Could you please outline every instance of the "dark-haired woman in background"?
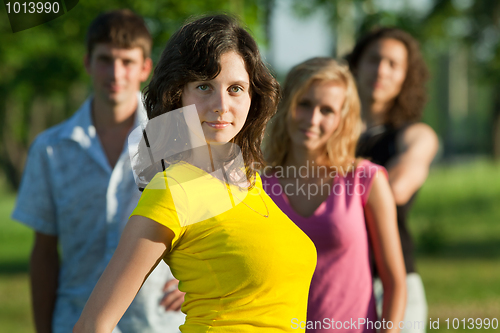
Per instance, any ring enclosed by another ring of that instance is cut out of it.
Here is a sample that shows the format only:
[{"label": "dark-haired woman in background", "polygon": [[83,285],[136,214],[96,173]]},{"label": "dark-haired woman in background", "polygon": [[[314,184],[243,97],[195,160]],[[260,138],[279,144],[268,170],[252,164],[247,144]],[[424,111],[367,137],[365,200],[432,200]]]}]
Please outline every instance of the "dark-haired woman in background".
[{"label": "dark-haired woman in background", "polygon": [[[417,41],[406,32],[393,28],[382,28],[366,35],[357,42],[351,54],[346,57],[356,79],[362,107],[362,116],[365,126],[365,130],[358,143],[357,156],[368,158],[373,162],[385,166],[389,174],[389,181],[397,206],[398,223],[407,274],[407,303],[405,321],[412,321],[412,328],[405,327],[405,332],[424,332],[427,319],[427,305],[422,282],[414,266],[414,248],[406,223],[407,216],[417,192],[426,180],[430,165],[438,149],[438,139],[434,131],[420,120],[426,100],[425,84],[428,76],[427,68],[420,53]],[[376,289],[381,289],[379,281],[375,281]],[[417,325],[413,324],[416,320],[422,323]]]},{"label": "dark-haired woman in background", "polygon": [[[275,111],[280,87],[262,62],[255,40],[235,20],[225,15],[204,17],[186,24],[171,37],[159,61],[146,94],[146,106],[150,125],[170,115],[184,115],[195,106],[194,122],[181,123],[182,117],[173,119],[163,128],[168,142],[157,142],[149,132],[144,147],[151,147],[151,157],[159,155],[169,166],[162,172],[157,173],[147,186],[123,233],[118,248],[91,295],[73,332],[111,332],[150,272],[161,258],[168,262],[174,276],[180,281],[178,289],[186,293],[182,309],[187,315],[185,324],[180,327],[182,332],[295,332],[289,320],[305,321],[308,291],[316,261],[316,251],[312,242],[273,202],[264,192],[258,174],[247,166],[263,160],[260,148],[264,127]],[[176,155],[163,154],[157,147],[176,145],[187,144],[189,140],[203,141],[196,149],[178,151]],[[240,147],[243,163],[239,165],[233,155],[236,145]],[[184,141],[190,129],[199,129],[188,141]],[[229,210],[219,206],[229,201]],[[168,141],[172,131],[177,136]]]}]

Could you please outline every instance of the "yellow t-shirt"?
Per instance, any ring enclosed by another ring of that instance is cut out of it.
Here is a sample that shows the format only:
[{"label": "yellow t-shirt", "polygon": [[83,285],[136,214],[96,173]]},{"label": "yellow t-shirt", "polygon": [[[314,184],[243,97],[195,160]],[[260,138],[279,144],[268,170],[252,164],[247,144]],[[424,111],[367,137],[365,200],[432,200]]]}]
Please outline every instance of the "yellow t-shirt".
[{"label": "yellow t-shirt", "polygon": [[171,165],[164,173],[157,174],[145,189],[137,206],[132,215],[145,216],[171,229],[175,235],[170,252],[163,258],[179,281],[179,290],[187,293],[181,310],[187,314],[185,324],[180,327],[182,332],[301,332],[294,323],[305,321],[309,287],[316,264],[316,249],[311,240],[280,210],[263,190],[261,179],[257,174],[256,186],[247,192],[235,186],[228,186],[215,177],[198,168],[186,163]]}]

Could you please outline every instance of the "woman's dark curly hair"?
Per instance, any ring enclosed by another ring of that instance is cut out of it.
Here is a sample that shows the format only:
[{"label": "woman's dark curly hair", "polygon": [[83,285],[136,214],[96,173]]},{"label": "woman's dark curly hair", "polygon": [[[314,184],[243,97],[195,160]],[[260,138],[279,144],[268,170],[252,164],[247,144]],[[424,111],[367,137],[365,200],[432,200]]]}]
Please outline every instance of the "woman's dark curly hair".
[{"label": "woman's dark curly hair", "polygon": [[421,118],[427,99],[427,94],[425,86],[429,76],[428,70],[421,54],[418,42],[408,33],[402,30],[396,28],[384,27],[375,30],[371,32],[359,39],[351,53],[345,57],[351,70],[356,77],[359,62],[368,46],[375,41],[382,39],[394,39],[403,43],[407,49],[408,55],[407,71],[405,80],[400,92],[396,98],[392,107],[386,114],[385,123],[393,126],[398,127],[405,123],[419,121]]},{"label": "woman's dark curly hair", "polygon": [[244,126],[234,139],[234,143],[239,146],[247,169],[246,173],[249,180],[253,178],[255,171],[248,167],[254,162],[265,163],[260,148],[266,124],[276,111],[280,95],[280,86],[262,60],[256,42],[246,30],[240,26],[237,19],[224,13],[202,17],[184,24],[169,40],[154,71],[153,76],[149,84],[145,89],[145,106],[150,120],[158,116],[182,107],[181,97],[184,86],[190,82],[212,80],[221,72],[220,58],[224,54],[233,50],[243,58],[250,81],[251,106]]}]

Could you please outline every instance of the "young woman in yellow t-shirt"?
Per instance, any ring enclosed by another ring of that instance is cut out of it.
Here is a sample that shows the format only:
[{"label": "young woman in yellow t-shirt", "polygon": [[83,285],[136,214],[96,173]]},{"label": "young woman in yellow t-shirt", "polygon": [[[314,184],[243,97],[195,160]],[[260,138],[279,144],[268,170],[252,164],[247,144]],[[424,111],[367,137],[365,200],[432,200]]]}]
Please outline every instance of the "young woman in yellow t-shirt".
[{"label": "young woman in yellow t-shirt", "polygon": [[150,180],[123,233],[118,248],[91,295],[73,332],[111,332],[150,272],[161,259],[166,260],[179,283],[179,289],[187,294],[181,310],[187,314],[185,324],[179,328],[184,332],[271,332],[304,331],[300,324],[305,321],[309,286],[316,263],[316,251],[312,242],[273,202],[263,191],[260,178],[251,167],[254,162],[263,162],[260,146],[265,125],[274,113],[279,95],[279,86],[262,61],[255,41],[235,20],[225,15],[204,17],[186,24],[171,37],[160,59],[146,93],[145,102],[149,120],[141,142],[136,167],[141,181],[155,166],[144,167],[144,161],[161,164],[163,169]]}]

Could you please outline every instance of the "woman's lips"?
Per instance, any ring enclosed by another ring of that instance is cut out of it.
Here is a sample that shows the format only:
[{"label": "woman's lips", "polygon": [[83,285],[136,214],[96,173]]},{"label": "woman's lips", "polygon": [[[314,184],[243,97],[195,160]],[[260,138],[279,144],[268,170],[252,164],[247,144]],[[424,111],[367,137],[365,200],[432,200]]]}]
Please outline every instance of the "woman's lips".
[{"label": "woman's lips", "polygon": [[309,138],[314,137],[320,136],[319,135],[319,134],[313,131],[309,130],[301,129],[300,131],[307,137]]},{"label": "woman's lips", "polygon": [[205,122],[209,127],[217,129],[223,129],[230,125],[232,123],[228,122]]},{"label": "woman's lips", "polygon": [[383,89],[384,87],[384,83],[379,80],[375,81],[372,85],[373,89]]}]

